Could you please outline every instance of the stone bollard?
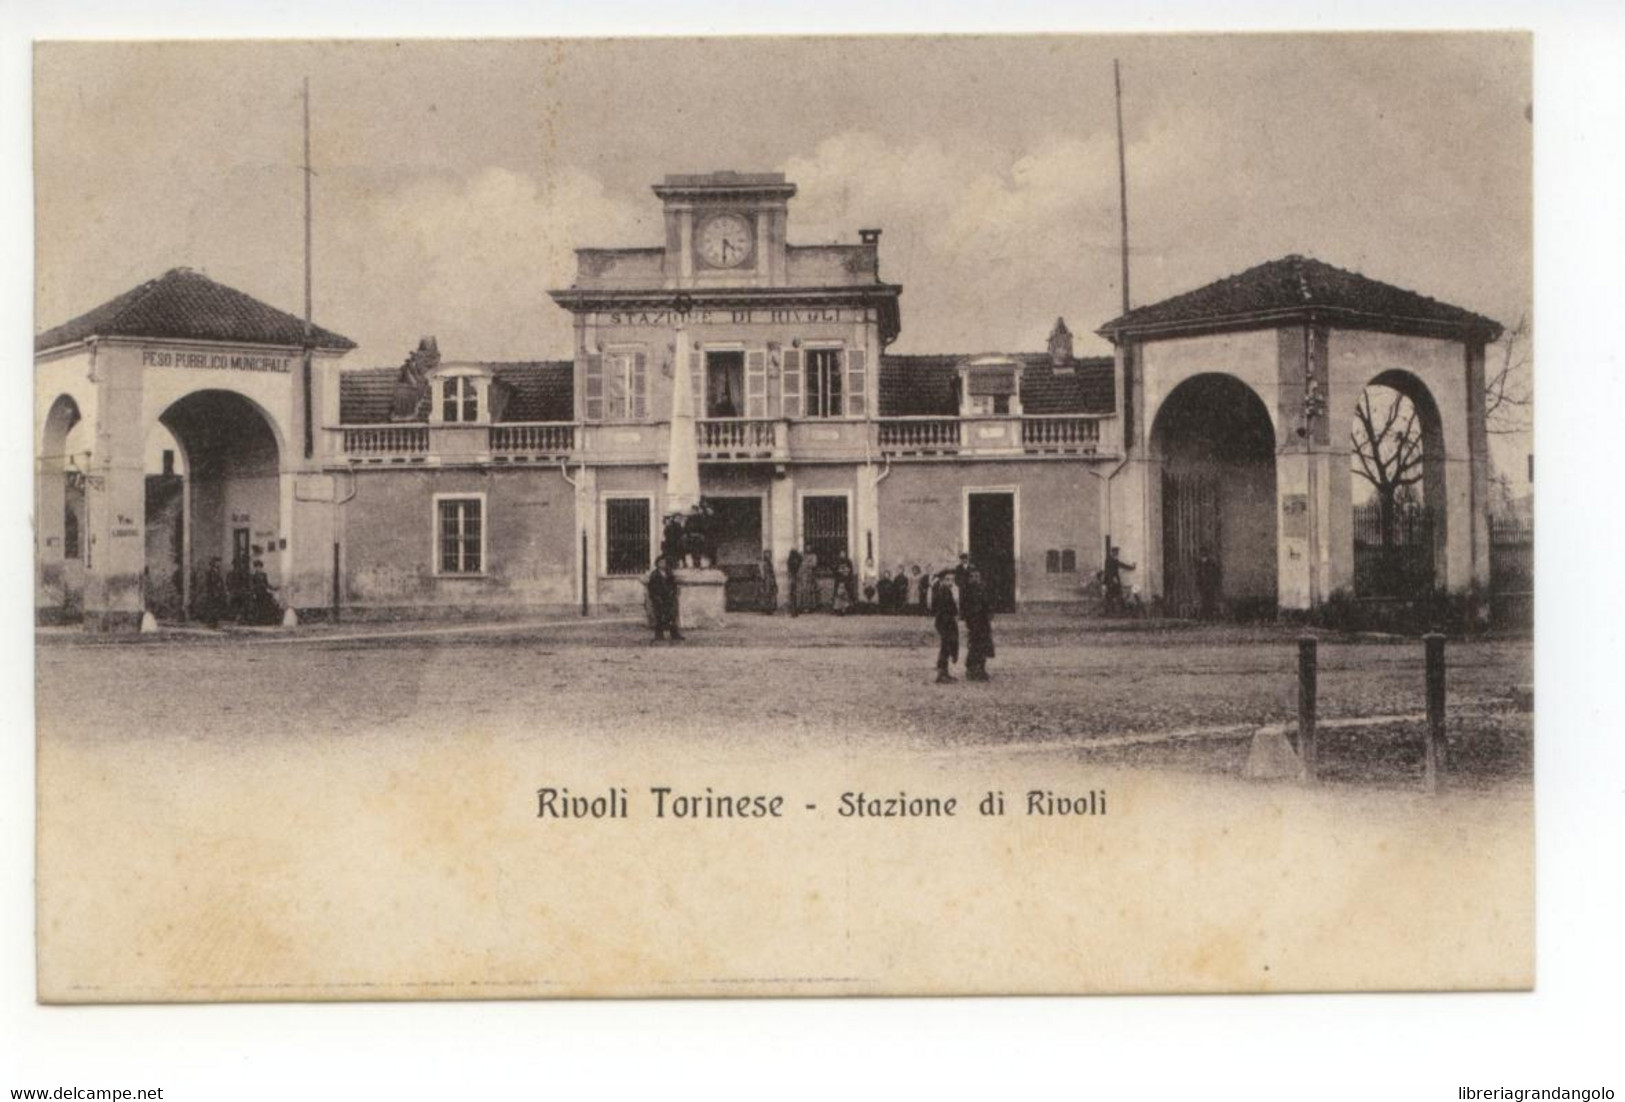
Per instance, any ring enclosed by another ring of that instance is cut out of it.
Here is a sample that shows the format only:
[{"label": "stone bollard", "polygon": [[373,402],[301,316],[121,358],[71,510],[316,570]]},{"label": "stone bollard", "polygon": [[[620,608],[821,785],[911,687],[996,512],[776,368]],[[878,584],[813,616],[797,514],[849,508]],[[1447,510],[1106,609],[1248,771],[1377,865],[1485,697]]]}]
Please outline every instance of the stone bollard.
[{"label": "stone bollard", "polygon": [[1446,752],[1445,725],[1446,694],[1445,689],[1445,636],[1437,632],[1424,636],[1427,728],[1424,749],[1424,782],[1428,792],[1437,794],[1443,786],[1444,757]]},{"label": "stone bollard", "polygon": [[1304,782],[1314,782],[1314,758],[1316,695],[1317,640],[1306,636],[1299,639],[1298,738],[1295,750],[1283,726],[1260,728],[1254,734],[1243,776],[1253,780],[1293,780]]}]

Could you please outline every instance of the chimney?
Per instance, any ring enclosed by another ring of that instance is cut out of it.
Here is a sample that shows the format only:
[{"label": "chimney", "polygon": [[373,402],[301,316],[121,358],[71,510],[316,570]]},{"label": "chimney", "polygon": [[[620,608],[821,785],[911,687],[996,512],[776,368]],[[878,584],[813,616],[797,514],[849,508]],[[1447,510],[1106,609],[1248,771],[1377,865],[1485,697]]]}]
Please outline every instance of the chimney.
[{"label": "chimney", "polygon": [[878,244],[882,231],[877,228],[861,228],[859,232],[860,240],[863,246],[873,250],[873,277],[877,282],[880,278],[878,252]]},{"label": "chimney", "polygon": [[1070,370],[1074,356],[1073,337],[1063,318],[1058,318],[1048,338],[1048,353],[1053,368]]}]

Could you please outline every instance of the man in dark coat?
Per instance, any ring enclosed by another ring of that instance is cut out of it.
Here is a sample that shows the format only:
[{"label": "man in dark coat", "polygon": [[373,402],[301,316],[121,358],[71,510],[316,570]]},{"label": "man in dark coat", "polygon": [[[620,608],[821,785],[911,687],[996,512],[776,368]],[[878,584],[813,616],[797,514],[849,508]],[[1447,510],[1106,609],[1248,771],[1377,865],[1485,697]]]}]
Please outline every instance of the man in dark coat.
[{"label": "man in dark coat", "polygon": [[1200,610],[1200,619],[1210,621],[1217,618],[1218,604],[1222,579],[1220,564],[1209,548],[1203,546],[1195,567],[1195,578],[1199,596]]},{"label": "man in dark coat", "polygon": [[803,561],[802,553],[798,548],[792,547],[787,558],[787,581],[789,597],[788,608],[792,617],[798,616],[801,610],[801,594],[799,586],[800,574]]},{"label": "man in dark coat", "polygon": [[682,514],[673,514],[667,518],[663,528],[661,554],[672,562],[678,561],[684,553],[684,528]]},{"label": "man in dark coat", "polygon": [[679,630],[679,605],[678,582],[667,558],[662,555],[657,561],[647,580],[647,586],[654,631],[654,641],[660,641],[669,634],[671,641],[682,641],[684,637]]},{"label": "man in dark coat", "polygon": [[249,598],[251,574],[248,559],[234,559],[233,566],[225,581],[226,589],[227,615],[234,621],[245,624],[249,619]]},{"label": "man in dark coat", "polygon": [[951,683],[957,680],[949,672],[950,665],[959,659],[958,602],[955,595],[951,571],[945,570],[938,574],[932,586],[930,601],[936,629],[939,637],[939,648],[937,660],[937,684]]},{"label": "man in dark coat", "polygon": [[217,627],[226,609],[226,591],[220,556],[211,557],[210,562],[202,580],[201,593],[197,600],[197,616],[207,627]]},{"label": "man in dark coat", "polygon": [[760,599],[759,610],[769,614],[776,612],[779,592],[775,568],[770,550],[763,550],[759,567],[761,582]]},{"label": "man in dark coat", "polygon": [[1126,610],[1123,595],[1122,571],[1133,571],[1135,566],[1120,559],[1120,548],[1110,547],[1102,573],[1104,594],[1107,610],[1120,615]]},{"label": "man in dark coat", "polygon": [[880,612],[889,613],[894,611],[896,603],[896,589],[891,573],[883,569],[878,580],[874,585],[874,591],[875,601]]},{"label": "man in dark coat", "polygon": [[995,655],[991,624],[992,612],[985,585],[979,571],[972,565],[967,571],[967,580],[960,597],[960,611],[966,625],[968,642],[965,664],[967,681],[987,681],[986,661]]},{"label": "man in dark coat", "polygon": [[836,560],[835,567],[835,584],[844,589],[848,607],[856,604],[859,596],[859,580],[857,572],[851,559],[846,552],[842,550]]}]

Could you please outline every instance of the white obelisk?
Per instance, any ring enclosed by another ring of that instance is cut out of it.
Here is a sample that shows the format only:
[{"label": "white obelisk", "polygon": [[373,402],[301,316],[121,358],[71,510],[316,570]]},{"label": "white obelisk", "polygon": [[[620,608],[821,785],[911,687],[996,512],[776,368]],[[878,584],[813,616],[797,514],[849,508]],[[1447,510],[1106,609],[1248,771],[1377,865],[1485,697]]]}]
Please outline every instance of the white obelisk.
[{"label": "white obelisk", "polygon": [[685,330],[680,328],[676,335],[669,450],[664,513],[689,515],[698,508],[700,500],[699,466],[689,344]]},{"label": "white obelisk", "polygon": [[[701,503],[697,435],[693,393],[693,368],[686,329],[677,330],[673,370],[669,452],[664,513],[688,516],[698,511]],[[725,619],[727,575],[712,565],[696,565],[677,570],[680,587],[680,624],[684,630],[722,625]]]}]

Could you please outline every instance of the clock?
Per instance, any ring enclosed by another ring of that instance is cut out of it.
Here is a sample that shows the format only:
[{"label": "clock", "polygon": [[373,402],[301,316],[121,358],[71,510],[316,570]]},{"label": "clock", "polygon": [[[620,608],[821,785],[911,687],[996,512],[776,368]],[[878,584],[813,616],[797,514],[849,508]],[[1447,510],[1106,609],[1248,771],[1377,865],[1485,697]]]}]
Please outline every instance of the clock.
[{"label": "clock", "polygon": [[697,249],[700,259],[708,266],[716,268],[736,268],[744,264],[753,255],[753,234],[751,225],[743,216],[727,213],[713,216],[703,223],[697,236]]}]

